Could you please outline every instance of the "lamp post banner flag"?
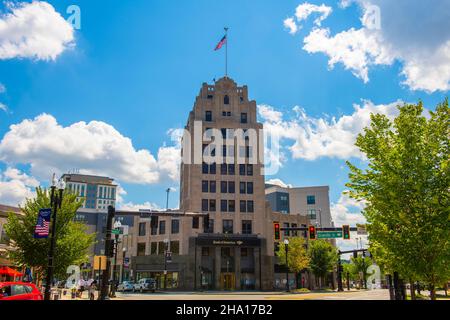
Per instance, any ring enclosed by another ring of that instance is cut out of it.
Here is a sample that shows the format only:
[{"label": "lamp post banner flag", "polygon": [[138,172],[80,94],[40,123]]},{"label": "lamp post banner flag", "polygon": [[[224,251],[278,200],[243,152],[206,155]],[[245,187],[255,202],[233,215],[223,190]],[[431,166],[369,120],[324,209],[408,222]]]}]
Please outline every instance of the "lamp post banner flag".
[{"label": "lamp post banner flag", "polygon": [[40,209],[38,215],[37,223],[35,227],[34,238],[38,239],[47,238],[48,238],[49,234],[49,230],[51,214],[51,209]]}]

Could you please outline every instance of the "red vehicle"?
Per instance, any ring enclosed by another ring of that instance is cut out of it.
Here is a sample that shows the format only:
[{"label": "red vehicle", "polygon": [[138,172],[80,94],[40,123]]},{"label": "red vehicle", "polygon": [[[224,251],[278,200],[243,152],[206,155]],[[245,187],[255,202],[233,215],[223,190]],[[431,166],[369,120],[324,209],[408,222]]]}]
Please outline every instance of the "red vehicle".
[{"label": "red vehicle", "polygon": [[0,301],[3,300],[43,300],[43,295],[34,284],[30,283],[20,282],[0,282]]}]

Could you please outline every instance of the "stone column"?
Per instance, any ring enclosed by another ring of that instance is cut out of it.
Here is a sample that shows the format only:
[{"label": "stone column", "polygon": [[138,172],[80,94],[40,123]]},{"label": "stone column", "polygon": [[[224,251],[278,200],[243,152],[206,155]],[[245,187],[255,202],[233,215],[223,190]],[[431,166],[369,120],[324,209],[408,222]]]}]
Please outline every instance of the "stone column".
[{"label": "stone column", "polygon": [[216,290],[220,290],[221,286],[220,280],[221,266],[221,248],[219,247],[215,247],[214,250],[214,285]]},{"label": "stone column", "polygon": [[195,266],[195,271],[194,269],[195,274],[194,281],[197,283],[194,283],[194,288],[198,289],[196,290],[201,290],[202,288],[201,274],[200,269],[201,271],[202,255],[202,248],[201,246],[197,246],[196,249],[196,258],[195,256],[196,261]]},{"label": "stone column", "polygon": [[235,288],[236,290],[240,290],[241,288],[241,248],[239,247],[235,247],[234,250],[234,270],[235,278]]},{"label": "stone column", "polygon": [[261,258],[260,249],[259,247],[255,247],[254,250],[254,256],[255,274],[255,288],[256,290],[260,290],[262,289],[261,284],[261,280],[260,282],[261,276],[260,260]]}]

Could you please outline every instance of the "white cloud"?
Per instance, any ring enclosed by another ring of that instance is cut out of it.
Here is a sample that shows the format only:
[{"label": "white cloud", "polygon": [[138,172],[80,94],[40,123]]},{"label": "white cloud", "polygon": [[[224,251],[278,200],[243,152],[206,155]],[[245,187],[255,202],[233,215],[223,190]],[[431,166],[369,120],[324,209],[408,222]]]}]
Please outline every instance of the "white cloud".
[{"label": "white cloud", "polygon": [[162,210],[157,204],[149,202],[145,202],[141,204],[136,204],[132,202],[126,202],[128,203],[123,203],[119,205],[117,205],[117,208],[120,210],[134,211],[138,211],[142,209],[153,210]]},{"label": "white cloud", "polygon": [[302,28],[301,23],[306,20],[313,14],[318,14],[318,17],[314,21],[314,25],[319,26],[321,25],[322,21],[326,19],[332,12],[332,8],[323,4],[319,5],[311,4],[306,2],[296,7],[295,16],[297,23],[295,22],[294,17],[290,17],[284,20],[284,26],[289,29],[289,33],[294,34]]},{"label": "white cloud", "polygon": [[16,206],[24,204],[26,198],[31,198],[35,197],[34,188],[38,186],[39,182],[34,178],[27,175],[14,168],[7,168],[4,172],[0,172],[0,203],[7,205]]},{"label": "white cloud", "polygon": [[[303,40],[304,50],[310,53],[324,53],[329,57],[328,65],[332,68],[335,64],[339,63],[365,82],[369,82],[369,69],[375,66],[386,65],[392,65],[396,62],[401,62],[401,75],[404,79],[401,83],[413,90],[423,90],[430,93],[437,91],[448,91],[450,87],[450,2],[446,0],[435,0],[432,4],[421,0],[400,1],[382,0],[343,0],[339,3],[341,8],[347,8],[353,3],[357,3],[362,9],[361,26],[356,26],[333,35],[328,28],[321,28],[316,22],[316,26]],[[417,17],[420,17],[420,23],[417,23]]]},{"label": "white cloud", "polygon": [[362,79],[365,83],[369,81],[368,70],[371,64],[380,64],[388,65],[393,63],[393,57],[388,51],[386,47],[380,45],[379,33],[364,28],[357,30],[353,28],[342,32],[334,36],[330,36],[330,29],[316,28],[304,39],[304,50],[310,53],[316,53],[321,52],[326,54],[329,58],[328,64],[331,70],[336,63],[342,63],[346,69],[351,70],[354,75]]},{"label": "white cloud", "polygon": [[26,174],[15,168],[7,168],[7,170],[3,173],[4,177],[10,180],[15,180],[23,182],[25,186],[38,187],[39,185],[39,181],[33,177],[29,176]]},{"label": "white cloud", "polygon": [[6,88],[1,82],[0,84],[0,93],[2,93],[6,92]]},{"label": "white cloud", "polygon": [[323,4],[320,5],[320,6],[312,4],[306,2],[302,4],[301,4],[296,8],[295,15],[297,19],[300,22],[305,20],[312,14],[317,13],[319,16],[314,20],[314,24],[320,26],[322,21],[326,19],[332,12],[332,8]]},{"label": "white cloud", "polygon": [[4,104],[0,102],[0,110],[2,110],[6,112],[8,112],[8,107]]},{"label": "white cloud", "polygon": [[7,6],[10,12],[0,16],[0,59],[25,58],[30,58],[40,60],[54,60],[65,50],[74,45],[74,32],[73,28],[49,3],[42,1],[34,1],[30,3],[16,3],[8,2]]},{"label": "white cloud", "polygon": [[366,223],[366,219],[361,213],[365,206],[364,202],[359,202],[355,200],[350,198],[347,194],[342,194],[336,203],[332,203],[331,208],[331,212],[332,218],[336,226],[348,225],[355,226],[358,224],[362,224]]},{"label": "white cloud", "polygon": [[124,136],[112,126],[100,121],[78,122],[66,127],[59,125],[53,116],[46,114],[42,114],[31,120],[27,119],[18,124],[12,125],[0,143],[0,160],[10,164],[26,164],[31,166],[31,173],[38,178],[47,180],[52,172],[62,173],[74,168],[78,168],[80,173],[110,176],[120,181],[139,184],[152,184],[167,180],[176,180],[178,176],[178,165],[180,156],[175,147],[161,147],[158,151],[158,158],[154,157],[151,152],[145,149],[136,150],[130,138]]},{"label": "white cloud", "polygon": [[294,34],[298,31],[299,27],[298,28],[293,18],[292,17],[284,20],[284,24],[285,28],[289,29],[289,33]]},{"label": "white cloud", "polygon": [[334,117],[329,120],[326,118],[314,118],[307,115],[304,109],[297,106],[293,108],[295,116],[288,120],[284,120],[282,114],[271,106],[263,105],[258,106],[258,112],[264,124],[264,128],[268,133],[277,135],[284,140],[293,141],[288,146],[293,158],[310,160],[314,160],[323,157],[334,157],[344,159],[355,157],[363,158],[363,156],[354,144],[357,136],[364,128],[370,125],[370,113],[377,113],[385,114],[392,119],[398,114],[397,105],[402,103],[399,101],[385,105],[375,105],[369,101],[363,101],[363,105],[354,105],[354,112],[350,115],[343,115],[337,119]]},{"label": "white cloud", "polygon": [[265,181],[266,184],[269,184],[279,186],[285,188],[291,188],[292,186],[292,184],[288,184],[284,183],[281,179],[275,178],[274,179],[270,179]]},{"label": "white cloud", "polygon": [[[348,195],[343,193],[338,200],[337,203],[332,203],[330,208],[333,221],[336,227],[339,227],[343,225],[349,225],[354,228],[357,224],[366,224],[366,219],[361,213],[365,206],[365,202],[359,202],[355,200],[350,198]],[[341,251],[350,250],[363,247],[366,248],[368,243],[367,236],[357,235],[357,232],[351,232],[350,240],[337,239],[337,245]],[[349,258],[348,254],[345,258]]]}]

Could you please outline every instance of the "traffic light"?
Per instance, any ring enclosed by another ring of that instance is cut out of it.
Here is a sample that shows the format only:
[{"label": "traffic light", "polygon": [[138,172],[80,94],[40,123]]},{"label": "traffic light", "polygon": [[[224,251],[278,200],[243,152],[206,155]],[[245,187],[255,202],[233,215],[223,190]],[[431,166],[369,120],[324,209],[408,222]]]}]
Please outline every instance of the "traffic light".
[{"label": "traffic light", "polygon": [[316,238],[316,227],[314,226],[309,226],[309,239],[311,240],[315,240]]},{"label": "traffic light", "polygon": [[280,228],[280,224],[278,223],[274,223],[274,238],[275,240],[279,240],[281,239]]},{"label": "traffic light", "polygon": [[343,235],[343,239],[346,240],[350,240],[350,226],[348,225],[343,225],[342,227]]},{"label": "traffic light", "polygon": [[114,247],[114,240],[110,239],[111,240],[106,240],[105,247],[105,255],[108,257],[114,257],[115,252]]}]

